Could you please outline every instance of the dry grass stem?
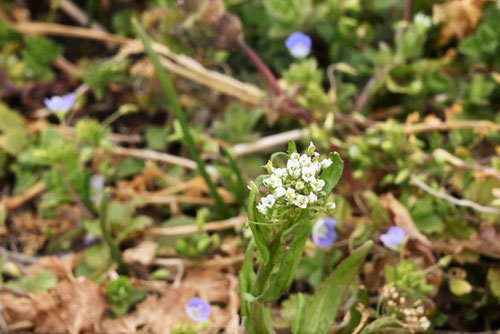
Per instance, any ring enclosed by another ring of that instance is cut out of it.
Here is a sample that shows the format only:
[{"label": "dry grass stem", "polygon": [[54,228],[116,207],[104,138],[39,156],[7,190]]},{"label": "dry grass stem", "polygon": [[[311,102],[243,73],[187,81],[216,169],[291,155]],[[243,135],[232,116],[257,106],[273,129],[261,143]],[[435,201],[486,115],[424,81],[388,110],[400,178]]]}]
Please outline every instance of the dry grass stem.
[{"label": "dry grass stem", "polygon": [[204,224],[201,228],[191,225],[170,227],[166,227],[150,228],[145,230],[143,234],[147,236],[172,236],[187,235],[202,232],[217,231],[235,228],[237,229],[244,225],[248,220],[248,216],[239,216],[225,220],[208,223]]}]

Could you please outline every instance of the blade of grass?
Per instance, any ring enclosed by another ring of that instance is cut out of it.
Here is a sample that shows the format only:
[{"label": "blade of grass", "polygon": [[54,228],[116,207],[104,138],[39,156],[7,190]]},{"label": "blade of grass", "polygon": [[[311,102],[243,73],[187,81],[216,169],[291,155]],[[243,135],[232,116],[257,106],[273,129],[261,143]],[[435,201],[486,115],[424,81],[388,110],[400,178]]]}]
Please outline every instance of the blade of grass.
[{"label": "blade of grass", "polygon": [[108,209],[109,201],[109,191],[105,191],[102,199],[100,205],[100,210],[99,221],[102,235],[106,244],[108,245],[112,259],[118,264],[118,269],[120,273],[127,273],[128,271],[127,266],[124,261],[122,257],[119,249],[116,244],[115,244],[108,225],[107,218]]},{"label": "blade of grass", "polygon": [[230,210],[217,191],[215,185],[207,172],[206,167],[198,152],[193,138],[190,132],[187,120],[181,106],[176,92],[173,83],[168,74],[161,65],[159,57],[153,48],[150,40],[143,28],[136,18],[132,18],[132,25],[135,33],[143,43],[144,47],[154,66],[163,89],[164,93],[167,98],[167,102],[171,105],[176,117],[181,125],[184,139],[190,153],[197,164],[199,172],[204,179],[208,186],[211,194],[215,201],[218,209],[223,216],[227,218],[230,214]]},{"label": "blade of grass", "polygon": [[240,204],[243,204],[247,194],[247,190],[246,183],[243,177],[243,175],[239,166],[233,154],[227,149],[223,147],[221,149],[223,154],[227,158],[230,165],[235,174],[237,179],[237,183],[238,187],[236,193],[237,199]]}]

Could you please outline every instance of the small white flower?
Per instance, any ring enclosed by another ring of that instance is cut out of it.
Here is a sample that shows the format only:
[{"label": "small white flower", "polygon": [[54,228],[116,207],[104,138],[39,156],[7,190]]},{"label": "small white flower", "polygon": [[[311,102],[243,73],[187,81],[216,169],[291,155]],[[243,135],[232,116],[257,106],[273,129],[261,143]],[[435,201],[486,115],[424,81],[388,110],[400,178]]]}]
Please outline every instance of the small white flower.
[{"label": "small white flower", "polygon": [[280,198],[284,196],[286,193],[286,192],[285,188],[281,187],[277,187],[274,191],[274,195],[276,198]]},{"label": "small white flower", "polygon": [[258,211],[262,213],[262,214],[266,214],[268,209],[269,208],[262,203],[258,204],[257,207]]},{"label": "small white flower", "polygon": [[311,164],[311,157],[308,156],[304,154],[302,154],[299,159],[299,161],[302,167],[309,167]]},{"label": "small white flower", "polygon": [[307,196],[306,196],[299,194],[299,196],[298,194],[292,203],[298,207],[302,208],[306,208],[308,204],[308,200]]},{"label": "small white flower", "polygon": [[282,179],[277,176],[273,174],[273,175],[270,176],[271,182],[271,186],[272,188],[276,188],[282,186]]},{"label": "small white flower", "polygon": [[293,201],[295,198],[296,194],[295,189],[289,187],[289,188],[286,189],[286,196],[289,201]]},{"label": "small white flower", "polygon": [[308,195],[308,199],[309,203],[315,203],[318,199],[317,195],[313,193],[311,193]]},{"label": "small white flower", "polygon": [[261,204],[269,208],[272,208],[276,201],[274,195],[270,194],[261,199]]},{"label": "small white flower", "polygon": [[316,173],[314,169],[315,168],[307,167],[303,167],[302,170],[302,179],[307,182],[313,182],[315,179]]},{"label": "small white flower", "polygon": [[427,317],[424,316],[419,319],[420,327],[425,330],[427,330],[430,326],[430,322]]},{"label": "small white flower", "polygon": [[321,179],[317,179],[312,182],[311,181],[311,186],[313,190],[313,191],[317,192],[322,190],[325,185],[325,181]]},{"label": "small white flower", "polygon": [[415,16],[414,21],[415,23],[420,29],[425,30],[429,28],[432,24],[432,19],[428,16],[424,14],[420,13],[417,13]]},{"label": "small white flower", "polygon": [[334,210],[336,207],[336,203],[332,202],[330,202],[326,204],[327,211],[328,210]]},{"label": "small white flower", "polygon": [[332,160],[329,158],[322,160],[321,163],[322,168],[327,168],[332,164]]},{"label": "small white flower", "polygon": [[291,154],[289,159],[294,160],[298,160],[300,156],[297,152],[295,152]]},{"label": "small white flower", "polygon": [[299,160],[295,159],[289,159],[287,163],[287,168],[290,175],[295,178],[299,177],[301,172],[300,164]]},{"label": "small white flower", "polygon": [[317,152],[314,152],[313,155],[314,157],[318,157],[321,155]]},{"label": "small white flower", "polygon": [[313,162],[309,167],[313,169],[315,172],[315,174],[319,173],[321,171],[321,167],[320,163],[316,162]]},{"label": "small white flower", "polygon": [[268,187],[273,189],[282,186],[282,180],[278,177],[276,175],[272,174],[271,176],[263,180],[264,185]]},{"label": "small white flower", "polygon": [[295,185],[295,189],[301,191],[299,190],[303,190],[305,187],[305,186],[304,182],[300,181],[298,181]]},{"label": "small white flower", "polygon": [[273,168],[273,174],[280,178],[284,178],[287,174],[287,170],[284,168]]}]

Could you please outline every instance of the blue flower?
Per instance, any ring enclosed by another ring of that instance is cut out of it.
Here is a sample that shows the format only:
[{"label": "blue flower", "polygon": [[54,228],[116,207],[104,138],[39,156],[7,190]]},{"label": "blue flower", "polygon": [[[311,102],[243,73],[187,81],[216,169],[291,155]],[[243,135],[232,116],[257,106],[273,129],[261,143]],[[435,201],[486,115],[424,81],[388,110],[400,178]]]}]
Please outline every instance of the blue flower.
[{"label": "blue flower", "polygon": [[310,52],[312,44],[311,37],[301,32],[294,32],[287,38],[285,43],[287,48],[294,57],[298,58],[302,58],[307,56]]},{"label": "blue flower", "polygon": [[211,305],[201,298],[196,297],[190,300],[186,306],[186,311],[190,318],[197,322],[206,322],[209,318],[211,311]]},{"label": "blue flower", "polygon": [[45,104],[51,111],[56,112],[66,112],[70,110],[73,106],[76,100],[76,96],[74,93],[70,93],[64,96],[54,96],[50,98],[45,98],[44,101]]},{"label": "blue flower", "polygon": [[407,235],[405,231],[401,228],[397,226],[391,226],[386,233],[380,236],[380,239],[384,245],[390,248],[397,248],[401,243],[405,241]]},{"label": "blue flower", "polygon": [[93,175],[91,178],[90,184],[91,192],[91,198],[93,202],[97,204],[100,203],[103,197],[104,193],[105,184],[105,180],[104,176],[100,175]]},{"label": "blue flower", "polygon": [[318,247],[322,248],[326,248],[331,246],[335,242],[337,235],[335,228],[338,220],[331,218],[320,218],[316,223],[312,231],[312,238]]}]

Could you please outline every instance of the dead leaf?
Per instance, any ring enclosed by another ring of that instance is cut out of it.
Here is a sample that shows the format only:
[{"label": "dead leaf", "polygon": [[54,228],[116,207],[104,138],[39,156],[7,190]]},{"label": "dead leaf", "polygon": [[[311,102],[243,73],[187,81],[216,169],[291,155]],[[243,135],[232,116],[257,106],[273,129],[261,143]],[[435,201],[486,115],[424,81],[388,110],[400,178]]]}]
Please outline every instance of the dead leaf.
[{"label": "dead leaf", "polygon": [[147,240],[142,242],[134,248],[130,248],[126,249],[123,255],[125,262],[130,263],[139,263],[145,266],[148,266],[152,264],[154,260],[158,246],[159,245],[155,242]]},{"label": "dead leaf", "polygon": [[49,270],[55,274],[59,281],[64,280],[72,281],[75,279],[73,275],[73,270],[77,265],[79,261],[80,256],[73,254],[69,254],[63,257],[52,256],[44,257],[40,258],[37,262],[28,268],[28,274],[33,277],[39,272],[43,270]]},{"label": "dead leaf", "polygon": [[482,18],[483,14],[482,8],[485,2],[482,0],[449,0],[442,4],[437,4],[433,6],[433,22],[437,24],[442,23],[440,40],[440,44],[445,44],[454,38],[460,40],[475,30]]},{"label": "dead leaf", "polygon": [[390,193],[385,193],[387,194],[382,195],[380,201],[381,206],[387,210],[394,224],[400,227],[405,230],[408,235],[410,239],[419,240],[424,246],[430,247],[431,244],[428,238],[420,232],[413,221],[411,216],[406,207],[402,204]]},{"label": "dead leaf", "polygon": [[[207,333],[216,333],[225,328],[234,321],[235,295],[231,295],[234,290],[234,285],[228,277],[220,271],[209,268],[210,269],[193,269],[188,272],[178,288],[168,287],[161,297],[155,296],[149,296],[137,306],[134,312],[117,319],[104,319],[101,324],[102,331],[108,333],[134,333],[140,331],[147,333],[162,334],[183,322],[194,324],[185,311],[185,305],[194,297],[199,296],[212,304],[212,312],[210,316],[211,326]],[[225,309],[215,304],[229,304]]]},{"label": "dead leaf", "polygon": [[71,281],[63,281],[59,283],[55,289],[49,292],[43,292],[36,295],[33,301],[37,315],[34,319],[35,329],[35,333],[64,333],[77,334],[82,331],[88,331],[99,332],[98,324],[100,322],[106,308],[106,301],[98,285],[82,277]]},{"label": "dead leaf", "polygon": [[31,299],[22,297],[15,296],[9,293],[2,293],[0,296],[0,301],[2,306],[2,314],[8,324],[16,323],[22,321],[33,321],[37,314],[35,308]]}]

